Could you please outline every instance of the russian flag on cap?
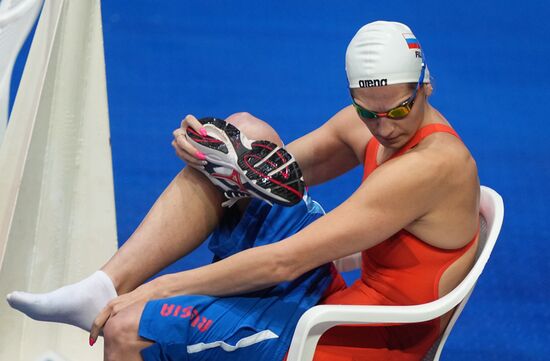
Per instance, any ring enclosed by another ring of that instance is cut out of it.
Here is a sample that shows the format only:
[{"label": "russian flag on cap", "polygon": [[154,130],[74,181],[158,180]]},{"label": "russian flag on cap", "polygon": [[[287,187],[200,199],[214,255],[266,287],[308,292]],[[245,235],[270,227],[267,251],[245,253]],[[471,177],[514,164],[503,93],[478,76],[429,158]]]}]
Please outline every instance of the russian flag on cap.
[{"label": "russian flag on cap", "polygon": [[413,34],[409,33],[404,33],[402,34],[407,43],[409,49],[420,49],[420,45],[418,41]]}]

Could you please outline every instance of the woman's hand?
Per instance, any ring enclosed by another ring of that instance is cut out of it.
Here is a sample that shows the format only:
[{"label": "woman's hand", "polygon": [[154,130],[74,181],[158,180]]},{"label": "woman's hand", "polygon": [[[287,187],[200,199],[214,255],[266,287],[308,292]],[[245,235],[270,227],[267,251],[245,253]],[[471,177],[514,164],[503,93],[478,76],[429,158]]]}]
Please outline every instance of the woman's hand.
[{"label": "woman's hand", "polygon": [[201,135],[206,136],[206,130],[194,115],[187,115],[181,123],[181,126],[173,131],[174,140],[171,142],[176,152],[177,156],[189,165],[195,167],[202,167],[205,163],[206,156],[200,152],[187,141],[186,134],[187,127],[190,126]]},{"label": "woman's hand", "polygon": [[163,289],[161,285],[159,285],[161,278],[158,278],[140,286],[131,292],[117,297],[110,301],[99,314],[94,321],[90,333],[90,346],[92,346],[96,341],[106,323],[109,319],[129,306],[136,304],[142,304],[152,299],[157,299],[167,297],[163,293]]}]

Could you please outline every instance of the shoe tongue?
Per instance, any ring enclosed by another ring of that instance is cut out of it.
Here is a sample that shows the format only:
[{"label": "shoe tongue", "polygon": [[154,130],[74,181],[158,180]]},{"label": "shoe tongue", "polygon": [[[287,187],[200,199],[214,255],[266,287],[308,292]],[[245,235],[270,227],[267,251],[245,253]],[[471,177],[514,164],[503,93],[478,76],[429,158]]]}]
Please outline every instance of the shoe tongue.
[{"label": "shoe tongue", "polygon": [[252,142],[253,144],[256,140],[249,139],[242,133],[240,133],[241,142],[246,148],[251,149],[252,147]]},{"label": "shoe tongue", "polygon": [[205,124],[204,127],[207,131],[207,136],[211,137],[223,142],[227,141],[227,135],[220,129],[213,125],[209,124]]}]

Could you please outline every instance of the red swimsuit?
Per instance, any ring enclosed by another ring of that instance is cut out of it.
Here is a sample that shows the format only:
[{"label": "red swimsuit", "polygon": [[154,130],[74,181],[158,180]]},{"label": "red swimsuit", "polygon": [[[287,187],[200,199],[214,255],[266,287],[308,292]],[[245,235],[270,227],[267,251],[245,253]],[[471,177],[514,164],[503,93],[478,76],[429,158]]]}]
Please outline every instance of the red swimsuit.
[{"label": "red swimsuit", "polygon": [[[349,288],[342,289],[342,283],[334,284],[331,289],[340,289],[325,299],[324,304],[404,305],[411,305],[429,302],[439,298],[439,282],[444,271],[464,254],[475,242],[477,235],[472,241],[462,248],[454,250],[448,250],[437,248],[426,243],[407,231],[402,230],[376,246],[362,252],[362,276]],[[354,361],[421,360],[440,334],[440,319],[414,324],[375,326],[348,326],[332,328],[323,335],[316,350],[314,361]],[[431,124],[420,129],[408,143],[389,159],[399,156],[415,146],[428,136],[437,132],[445,132],[458,136],[450,127],[440,124]],[[367,146],[365,160],[364,181],[378,166],[376,159],[380,143],[373,137]]]}]

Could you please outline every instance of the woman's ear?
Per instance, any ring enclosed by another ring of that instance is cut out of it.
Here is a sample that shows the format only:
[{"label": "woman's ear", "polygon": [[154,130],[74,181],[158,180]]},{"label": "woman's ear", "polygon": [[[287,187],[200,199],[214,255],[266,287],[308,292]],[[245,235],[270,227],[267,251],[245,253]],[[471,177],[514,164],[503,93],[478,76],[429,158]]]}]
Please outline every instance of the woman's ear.
[{"label": "woman's ear", "polygon": [[433,92],[433,88],[431,83],[427,83],[425,84],[424,85],[424,90],[427,97],[431,96],[432,92]]}]

